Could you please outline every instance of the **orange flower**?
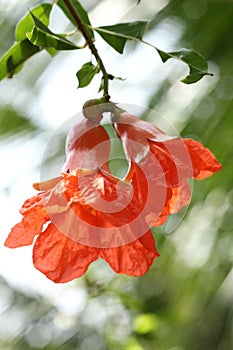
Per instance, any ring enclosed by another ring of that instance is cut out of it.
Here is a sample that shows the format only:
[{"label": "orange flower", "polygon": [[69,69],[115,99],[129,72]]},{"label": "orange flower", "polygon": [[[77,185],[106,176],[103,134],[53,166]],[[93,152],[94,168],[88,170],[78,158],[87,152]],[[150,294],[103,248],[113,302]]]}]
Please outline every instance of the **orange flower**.
[{"label": "orange flower", "polygon": [[100,257],[108,262],[115,272],[136,276],[144,275],[158,255],[153,237],[145,218],[150,212],[150,208],[145,208],[146,189],[139,188],[136,175],[143,179],[140,169],[132,174],[129,180],[121,180],[111,175],[108,169],[107,162],[110,147],[108,135],[103,127],[98,122],[84,120],[73,128],[68,138],[67,147],[67,160],[64,166],[64,170],[58,178],[35,184],[33,188],[42,191],[24,203],[20,211],[23,216],[22,221],[14,226],[5,242],[6,246],[12,248],[33,244],[36,237],[33,249],[33,262],[35,267],[55,282],[66,282],[83,275],[86,271],[90,263]]},{"label": "orange flower", "polygon": [[61,175],[57,178],[34,184],[34,188],[40,192],[25,202],[20,210],[23,217],[22,221],[14,226],[4,244],[11,248],[33,244],[33,262],[35,267],[55,282],[66,282],[83,275],[91,263],[100,257],[108,262],[115,272],[135,276],[144,275],[158,255],[150,227],[161,225],[167,218],[169,214],[176,212],[189,203],[191,196],[187,178],[202,179],[219,170],[221,166],[212,153],[197,141],[168,136],[153,125],[143,121],[125,112],[120,112],[114,126],[121,140],[130,165],[128,173],[124,179],[115,178],[109,170],[108,161],[110,150],[110,141],[106,130],[99,124],[102,116],[100,115],[91,120],[84,120],[73,127],[68,137],[66,150],[67,156]]}]

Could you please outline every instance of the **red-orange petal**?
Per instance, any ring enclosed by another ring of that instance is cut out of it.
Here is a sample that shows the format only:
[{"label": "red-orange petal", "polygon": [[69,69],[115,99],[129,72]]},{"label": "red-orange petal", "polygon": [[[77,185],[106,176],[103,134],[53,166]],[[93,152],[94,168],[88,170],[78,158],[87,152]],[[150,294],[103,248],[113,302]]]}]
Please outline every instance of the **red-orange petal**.
[{"label": "red-orange petal", "polygon": [[4,245],[9,248],[15,248],[28,245],[31,245],[34,239],[35,235],[35,233],[28,224],[26,224],[24,219],[19,223],[17,224],[12,228],[10,233],[5,241]]},{"label": "red-orange petal", "polygon": [[154,239],[150,230],[140,238],[129,244],[122,246],[111,248],[101,249],[100,253],[100,257],[106,261],[112,268],[115,272],[132,276],[141,276],[145,274],[148,270],[152,264],[154,260],[159,254],[156,249]]},{"label": "red-orange petal", "polygon": [[120,137],[122,141],[123,145],[127,158],[137,162],[143,161],[149,153],[149,146],[148,141],[149,139],[155,142],[165,142],[174,138],[166,134],[154,125],[148,122],[144,121],[129,113],[124,112],[119,115],[115,128],[117,133]]},{"label": "red-orange petal", "polygon": [[[123,131],[125,127],[125,131],[127,130],[128,126],[132,126],[134,129],[135,133],[140,134],[142,138],[160,142],[164,142],[170,140],[174,138],[173,136],[170,136],[165,133],[153,124],[149,122],[142,120],[139,118],[129,113],[125,112],[122,112],[118,118],[117,123],[115,123],[115,127],[118,132],[118,126]],[[133,129],[129,129],[133,138],[134,137],[133,132],[132,134]]]},{"label": "red-orange petal", "polygon": [[181,209],[189,204],[191,199],[191,193],[189,184],[185,181],[179,187],[171,189],[171,196],[169,200],[167,202],[165,207],[160,216],[156,221],[151,223],[151,226],[155,226],[154,227],[162,225],[168,218],[169,214],[174,214],[180,211]]},{"label": "red-orange petal", "polygon": [[207,148],[206,148],[199,142],[195,140],[191,139],[184,139],[185,144],[187,148],[191,158],[193,167],[193,176],[197,179],[202,179],[210,176],[214,173],[218,172],[222,167],[222,166],[217,160],[213,153]]},{"label": "red-orange petal", "polygon": [[50,190],[58,184],[62,179],[62,178],[60,175],[59,177],[53,178],[49,180],[44,181],[35,183],[33,184],[33,188],[37,190],[38,191],[46,191]]},{"label": "red-orange petal", "polygon": [[181,209],[189,204],[191,199],[191,193],[189,184],[185,181],[184,181],[181,186],[172,189],[172,196],[168,203],[169,211],[172,214],[174,214],[181,210]]},{"label": "red-orange petal", "polygon": [[110,142],[109,137],[106,131],[103,127],[99,125],[99,122],[91,121],[84,119],[79,123],[75,125],[71,130],[67,138],[67,144],[66,151],[67,157],[66,162],[64,166],[64,172],[72,171],[78,168],[89,169],[96,169],[104,165],[108,160],[110,149]]},{"label": "red-orange petal", "polygon": [[48,220],[48,218],[46,214],[44,209],[38,210],[34,209],[24,217],[22,221],[14,226],[12,229],[5,242],[5,246],[12,248],[23,246],[31,245],[33,242],[35,235],[40,234],[42,230],[43,226]]},{"label": "red-orange petal", "polygon": [[[150,150],[153,155],[159,163],[162,169],[163,175],[165,177],[166,183],[168,187],[174,187],[179,185],[179,181],[181,181],[179,174],[178,164],[176,164],[172,154],[169,151],[166,147],[166,143],[152,142],[154,141],[149,140]],[[172,146],[174,143],[173,139],[170,143]]]},{"label": "red-orange petal", "polygon": [[44,192],[40,192],[42,193],[39,193],[34,196],[33,196],[26,200],[20,209],[20,213],[24,216],[30,212],[30,211],[35,209],[37,210],[41,210],[41,207],[43,207],[44,202],[43,202],[46,197],[46,195],[49,193]]},{"label": "red-orange petal", "polygon": [[36,240],[33,251],[33,260],[34,266],[51,280],[57,283],[62,283],[70,281],[83,275],[87,271],[89,264],[98,258],[98,249],[82,245],[72,240],[60,233],[54,225],[50,224],[45,231]]}]

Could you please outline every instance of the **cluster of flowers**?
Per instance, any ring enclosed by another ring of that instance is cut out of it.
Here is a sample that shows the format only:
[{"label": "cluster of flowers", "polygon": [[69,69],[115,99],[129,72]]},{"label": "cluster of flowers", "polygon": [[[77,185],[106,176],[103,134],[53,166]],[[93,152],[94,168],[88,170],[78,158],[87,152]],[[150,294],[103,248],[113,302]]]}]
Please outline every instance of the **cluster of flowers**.
[{"label": "cluster of flowers", "polygon": [[66,151],[66,162],[59,177],[32,185],[39,193],[25,201],[20,211],[23,217],[22,221],[14,226],[5,242],[6,246],[12,248],[33,244],[33,262],[35,267],[55,282],[66,282],[83,275],[91,263],[100,257],[106,261],[115,272],[135,276],[140,276],[146,273],[158,254],[150,228],[163,224],[170,214],[176,213],[190,202],[191,195],[187,178],[203,179],[220,170],[221,166],[213,154],[198,141],[169,136],[152,124],[141,120],[131,114],[116,108],[112,120],[112,124],[118,137],[121,141],[129,164],[128,172],[122,180],[111,174],[108,163],[111,141],[106,130],[101,124],[102,115],[99,107],[90,113],[85,109],[85,118],[73,127],[68,136]]}]

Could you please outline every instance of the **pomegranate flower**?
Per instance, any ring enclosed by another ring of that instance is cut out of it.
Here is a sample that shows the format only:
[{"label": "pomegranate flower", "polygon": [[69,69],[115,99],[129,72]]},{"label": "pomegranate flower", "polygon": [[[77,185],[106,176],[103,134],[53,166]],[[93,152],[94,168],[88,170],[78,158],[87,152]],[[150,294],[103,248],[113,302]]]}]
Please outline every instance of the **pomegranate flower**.
[{"label": "pomegranate flower", "polygon": [[219,170],[221,166],[212,153],[198,142],[191,139],[174,138],[167,135],[153,125],[143,121],[125,112],[118,112],[114,127],[122,143],[130,166],[127,174],[123,180],[112,175],[108,165],[111,143],[105,128],[100,125],[102,106],[93,109],[98,114],[89,113],[84,120],[73,127],[67,139],[66,160],[60,176],[54,179],[34,184],[34,188],[40,192],[25,202],[20,210],[23,217],[22,221],[14,226],[5,242],[6,246],[12,248],[33,244],[33,265],[54,282],[66,282],[83,275],[87,270],[91,262],[101,258],[108,262],[114,271],[132,276],[141,276],[146,273],[158,254],[150,227],[161,225],[167,218],[169,214],[176,212],[189,203],[191,196],[187,178],[202,179]]}]

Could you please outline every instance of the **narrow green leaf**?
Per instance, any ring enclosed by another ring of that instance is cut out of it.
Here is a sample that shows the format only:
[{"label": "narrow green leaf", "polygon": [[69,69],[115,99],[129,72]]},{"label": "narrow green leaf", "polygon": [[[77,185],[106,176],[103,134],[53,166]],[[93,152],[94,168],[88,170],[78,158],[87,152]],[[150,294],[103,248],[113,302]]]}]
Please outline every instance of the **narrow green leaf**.
[{"label": "narrow green leaf", "polygon": [[33,45],[28,39],[26,39],[20,42],[16,42],[5,54],[0,60],[0,80],[1,80],[6,77],[10,77],[11,78],[14,74],[18,73],[20,69],[21,69],[24,62],[29,58],[40,51],[42,49],[38,47]]},{"label": "narrow green leaf", "polygon": [[[34,26],[34,22],[30,12],[26,15],[26,16],[22,18],[18,24],[17,24],[15,32],[15,37],[17,41],[21,41],[25,39],[26,39],[26,35],[27,33],[32,31]],[[32,9],[31,12],[36,17],[45,25],[48,26],[49,24],[49,18],[52,7],[52,5],[47,3],[44,3]]]},{"label": "narrow green leaf", "polygon": [[92,62],[86,62],[82,67],[76,74],[77,77],[79,82],[79,86],[77,87],[81,88],[85,87],[90,84],[90,83],[95,75],[98,73],[99,73],[99,67],[92,64]]},{"label": "narrow green leaf", "polygon": [[33,31],[29,33],[27,33],[27,37],[32,43],[33,44],[40,47],[45,48],[51,47],[57,50],[70,50],[79,49],[80,47],[68,40],[63,37],[63,36],[55,34],[51,31],[31,13],[31,15],[33,19],[35,25]]},{"label": "narrow green leaf", "polygon": [[[89,26],[91,26],[90,20],[89,19],[88,14],[84,8],[82,6],[79,1],[75,0],[70,0],[70,2],[73,8],[75,13],[76,13],[83,23]],[[61,8],[64,13],[77,28],[77,24],[75,18],[63,0],[59,0],[57,3],[57,5]],[[91,29],[87,28],[86,29],[86,30],[92,39],[94,40],[94,33]]]},{"label": "narrow green leaf", "polygon": [[208,64],[204,57],[200,54],[198,52],[186,49],[181,50],[176,52],[165,52],[161,50],[157,49],[158,52],[163,62],[166,62],[168,59],[173,58],[178,59],[186,63],[189,67],[189,74],[181,81],[187,84],[195,83],[196,82],[200,80],[203,76],[208,75],[213,75],[209,73],[208,72]]},{"label": "narrow green leaf", "polygon": [[110,26],[104,26],[96,28],[95,29],[103,39],[119,53],[123,53],[126,41],[129,40],[136,39],[141,40],[145,30],[145,28],[148,22],[144,21],[135,21],[137,22],[122,23]]}]

